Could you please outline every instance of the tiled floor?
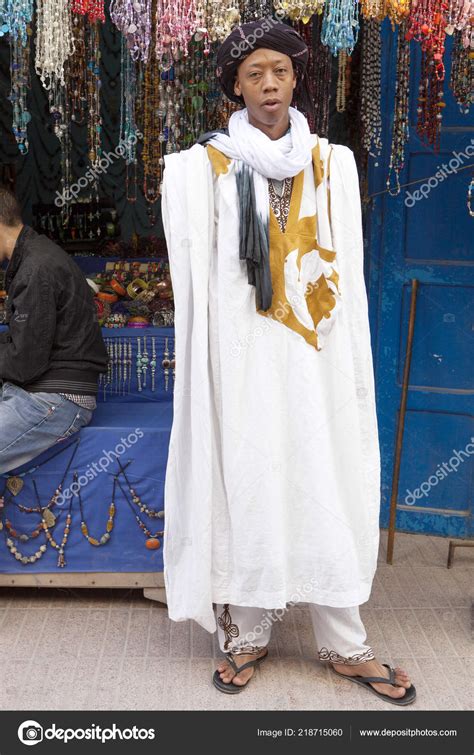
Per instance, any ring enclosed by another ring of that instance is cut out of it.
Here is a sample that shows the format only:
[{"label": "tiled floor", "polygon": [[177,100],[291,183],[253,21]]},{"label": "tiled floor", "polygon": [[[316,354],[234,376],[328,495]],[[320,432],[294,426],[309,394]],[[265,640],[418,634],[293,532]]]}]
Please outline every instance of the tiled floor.
[{"label": "tiled floor", "polygon": [[[140,591],[0,589],[0,708],[14,710],[45,709],[139,709],[160,710],[183,709],[317,709],[376,709],[403,710],[383,702],[367,691],[330,673],[325,664],[315,661],[315,648],[308,610],[304,605],[291,608],[281,624],[276,623],[270,647],[271,654],[247,689],[237,696],[222,695],[211,685],[211,675],[220,656],[215,637],[194,624],[169,622],[165,606],[144,599]],[[453,569],[446,570],[447,539],[397,533],[394,566],[385,564],[386,531],[382,533],[379,565],[370,601],[360,608],[369,638],[379,660],[407,668],[419,693],[411,709],[470,709],[473,705],[473,631],[471,614],[474,579],[474,552],[468,548],[457,548]]]}]

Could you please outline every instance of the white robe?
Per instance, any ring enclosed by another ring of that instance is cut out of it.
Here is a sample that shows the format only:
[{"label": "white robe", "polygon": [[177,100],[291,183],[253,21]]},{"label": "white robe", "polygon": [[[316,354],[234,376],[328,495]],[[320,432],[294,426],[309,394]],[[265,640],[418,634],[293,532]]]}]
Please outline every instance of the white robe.
[{"label": "white robe", "polygon": [[[175,302],[176,372],[173,403],[174,413],[165,483],[164,577],[170,619],[177,621],[193,619],[210,632],[217,630],[213,602],[277,609],[297,600],[338,607],[356,606],[369,600],[379,546],[380,460],[367,300],[363,271],[363,244],[358,174],[352,150],[334,144],[330,169],[331,233],[336,256],[340,290],[335,317],[321,323],[319,351],[294,330],[256,311],[254,287],[248,284],[246,262],[239,260],[238,200],[232,160],[227,175],[215,176],[206,148],[199,144],[165,158],[162,210]],[[315,197],[311,164],[305,171],[304,192],[299,217],[314,213]],[[312,252],[302,258],[301,274],[310,278],[320,263]],[[290,259],[286,291],[300,284]],[[320,138],[321,156],[326,166],[328,141]],[[318,234],[324,234],[322,212],[318,218]],[[307,314],[301,310],[297,315],[303,324]]]}]

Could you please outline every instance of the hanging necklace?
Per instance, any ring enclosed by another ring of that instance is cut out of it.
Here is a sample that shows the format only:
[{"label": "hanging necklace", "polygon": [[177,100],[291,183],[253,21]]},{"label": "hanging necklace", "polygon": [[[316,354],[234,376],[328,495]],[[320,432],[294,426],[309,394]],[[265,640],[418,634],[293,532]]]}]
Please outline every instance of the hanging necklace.
[{"label": "hanging necklace", "polygon": [[[307,76],[309,84],[309,89],[313,106],[309,112],[304,112],[307,118],[311,133],[322,133],[316,129],[316,124],[321,115],[325,104],[322,99],[319,99],[317,91],[317,80],[325,75],[327,62],[331,58],[330,51],[323,45],[319,45],[319,49],[315,51],[319,41],[319,33],[315,28],[314,23],[305,23],[299,20],[294,26],[308,47],[308,51]],[[320,13],[315,20],[321,22],[322,16]]]},{"label": "hanging necklace", "polygon": [[18,532],[7,518],[5,518],[4,524],[9,533],[12,538],[18,539],[22,542],[26,542],[39,536],[43,530],[42,522],[29,534]]},{"label": "hanging necklace", "polygon": [[128,374],[128,394],[130,394],[131,384],[132,361],[132,346],[131,339],[129,339],[128,342],[127,356]]},{"label": "hanging necklace", "polygon": [[[19,508],[29,512],[35,511],[41,513],[41,525],[49,542],[59,550],[58,566],[65,566],[64,554],[64,550],[67,540],[71,518],[70,514],[72,502],[72,496],[66,521],[65,532],[61,546],[57,546],[49,530],[55,525],[59,517],[55,517],[50,510],[57,502],[60,493],[78,446],[79,440],[75,444],[75,448],[60,484],[52,497],[46,506],[42,507],[39,497],[35,480],[33,480],[33,484],[38,503],[38,507],[34,509],[21,506],[17,504]],[[24,565],[37,561],[47,551],[47,545],[43,544],[32,556],[24,556],[18,549],[11,538],[7,538],[6,542],[11,554]],[[19,533],[19,539],[25,541],[25,535],[23,532],[23,537]],[[26,536],[29,539],[35,536],[36,530],[30,536]],[[0,522],[0,529],[3,529],[3,522]],[[2,498],[2,507],[3,505],[3,496]]]},{"label": "hanging necklace", "polygon": [[121,40],[121,99],[120,122],[120,136],[119,140],[124,146],[125,152],[123,156],[127,164],[135,162],[137,158],[137,127],[135,119],[136,93],[136,63],[132,58],[129,50],[126,45],[125,39],[122,35]]},{"label": "hanging necklace", "polygon": [[143,380],[143,388],[146,388],[146,382],[147,372],[149,360],[147,348],[147,338],[148,337],[144,336],[144,344],[142,360]]},{"label": "hanging necklace", "polygon": [[163,369],[165,381],[165,391],[168,391],[169,369],[171,362],[169,358],[168,337],[165,337],[165,344],[164,355],[161,364]]},{"label": "hanging necklace", "polygon": [[[222,42],[230,33],[234,26],[238,25],[243,22],[239,8],[239,3],[232,0],[223,0],[218,3],[209,3],[202,0],[197,1],[195,14],[197,27],[196,28],[195,39],[198,41],[203,38],[208,42]],[[270,0],[268,0],[265,7],[269,10],[264,11],[259,17],[271,15],[271,5]],[[248,4],[243,4],[243,13]]]},{"label": "hanging necklace", "polygon": [[64,73],[65,60],[74,52],[72,28],[72,14],[68,0],[37,0],[36,25],[36,45],[35,68],[45,89],[50,89],[53,76],[64,86],[65,82]]},{"label": "hanging necklace", "polygon": [[175,380],[175,367],[176,363],[175,354],[175,341],[173,341],[173,353],[172,358],[170,362],[170,366],[172,371],[173,384]]},{"label": "hanging necklace", "polygon": [[[98,547],[97,546],[105,545],[110,539],[114,524],[114,518],[116,511],[115,501],[116,481],[114,476],[112,498],[108,512],[108,519],[106,525],[106,529],[103,535],[99,539],[92,537],[89,533],[84,514],[82,499],[79,486],[77,495],[79,500],[79,504],[81,517],[81,532],[91,545]],[[78,473],[74,472],[74,481],[77,482],[78,478]]]},{"label": "hanging necklace", "polygon": [[156,533],[152,533],[146,526],[139,516],[135,512],[132,504],[129,500],[126,493],[123,488],[117,476],[116,479],[128,504],[131,509],[134,516],[139,526],[147,537],[145,544],[148,549],[152,550],[156,549],[160,547],[161,543],[158,537],[163,535],[165,531],[157,531]]},{"label": "hanging necklace", "polygon": [[[63,568],[66,564],[64,554],[70,530],[72,519],[71,511],[72,511],[72,497],[71,495],[68,508],[68,512],[66,517],[66,521],[62,539],[60,544],[58,544],[51,534],[50,529],[42,512],[42,522],[46,537],[52,547],[58,551],[58,557],[57,566]],[[39,507],[41,510],[41,504],[35,480],[33,480],[33,484]],[[56,501],[57,499],[56,493],[54,497]]]},{"label": "hanging necklace", "polygon": [[138,391],[142,392],[142,388],[141,379],[143,366],[142,365],[141,343],[140,336],[137,339],[137,348],[136,367],[137,377]]},{"label": "hanging necklace", "polygon": [[124,36],[127,46],[134,61],[138,60],[149,61],[152,21],[151,10],[151,0],[113,0],[110,4],[110,16],[112,21],[119,30]]},{"label": "hanging necklace", "polygon": [[440,143],[440,136],[442,116],[442,109],[445,104],[443,100],[443,80],[438,77],[434,72],[435,62],[428,52],[422,51],[421,69],[417,113],[418,116],[416,130],[422,140],[428,145],[432,147],[435,153],[439,151]]},{"label": "hanging necklace", "polygon": [[[405,146],[409,137],[409,116],[410,64],[410,42],[406,37],[408,20],[404,19],[400,24],[398,29],[397,46],[396,80],[395,91],[394,119],[389,169],[386,185],[391,196],[397,196],[400,192],[399,175],[404,166]],[[395,186],[392,190],[392,175],[394,175]]]},{"label": "hanging necklace", "polygon": [[72,0],[72,12],[75,14],[79,14],[83,16],[87,13],[89,22],[93,25],[96,21],[105,22],[104,1],[102,0]]},{"label": "hanging necklace", "polygon": [[[321,13],[324,5],[324,0],[276,0],[273,4],[274,10],[280,12],[280,17],[285,16],[289,17],[294,22],[302,21],[305,24],[309,22],[313,15]],[[269,12],[261,14],[265,16],[271,15],[271,7]],[[256,16],[257,19],[262,16]]]},{"label": "hanging necklace", "polygon": [[[74,452],[71,458],[68,468],[72,462],[78,446],[80,439],[79,438],[70,444],[56,452],[40,463],[26,470],[20,474],[8,477],[6,481],[6,487],[14,497],[22,490],[24,483],[23,477],[34,472],[45,464],[50,462],[56,457],[72,446],[74,447]],[[38,508],[28,508],[19,504],[16,504],[20,510],[31,512],[37,512]],[[0,505],[3,501],[3,496],[0,496]]]},{"label": "hanging necklace", "polygon": [[396,0],[361,0],[361,13],[363,18],[381,20],[387,15],[387,9],[390,2],[396,2]]},{"label": "hanging necklace", "polygon": [[34,5],[33,0],[0,0],[0,37],[9,34],[11,40],[20,38],[22,45],[27,45],[27,25],[32,21]]},{"label": "hanging necklace", "polygon": [[392,32],[394,32],[396,28],[403,20],[408,18],[410,13],[410,0],[386,0],[386,12],[391,22]]},{"label": "hanging necklace", "polygon": [[155,375],[157,363],[156,354],[156,350],[155,337],[152,337],[152,358],[150,362],[151,373],[152,385],[152,392],[155,392]]},{"label": "hanging necklace", "polygon": [[30,69],[30,38],[33,31],[28,23],[26,29],[26,42],[23,42],[22,34],[10,35],[10,55],[11,89],[9,99],[12,105],[12,128],[20,153],[26,156],[29,147],[27,130],[31,117],[27,103],[28,92],[31,88]]},{"label": "hanging necklace", "polygon": [[348,64],[348,57],[345,50],[339,50],[338,57],[338,76],[336,92],[336,108],[337,112],[344,112],[346,107],[346,88],[347,84],[346,79],[346,75]]},{"label": "hanging necklace", "polygon": [[160,95],[162,90],[160,64],[155,53],[156,37],[152,36],[150,58],[144,65],[144,80],[143,84],[144,90],[144,113],[142,153],[143,173],[143,193],[148,206],[147,211],[150,222],[150,226],[154,226],[153,206],[159,198],[159,190],[161,175],[159,159],[161,152],[161,142],[165,140],[164,134],[158,132]]},{"label": "hanging necklace", "polygon": [[314,83],[313,96],[313,101],[318,104],[315,108],[313,132],[323,137],[327,138],[329,125],[329,108],[331,81],[331,63],[332,57],[329,48],[321,42],[322,15],[318,15],[314,21],[313,42],[311,51],[312,55],[312,63],[311,65],[312,73],[311,77]]},{"label": "hanging necklace", "polygon": [[321,41],[330,48],[333,55],[337,55],[339,50],[344,49],[351,54],[356,43],[359,30],[359,24],[357,12],[358,8],[358,2],[353,0],[327,0],[324,9],[324,14],[321,35]]},{"label": "hanging necklace", "polygon": [[130,465],[131,461],[130,461],[123,467],[119,459],[116,460],[118,464],[127,484],[133,503],[138,507],[141,513],[145,513],[148,517],[153,518],[158,518],[162,519],[164,516],[164,511],[161,510],[159,511],[150,508],[145,505],[132,486],[125,472],[126,468]]},{"label": "hanging necklace", "polygon": [[474,209],[472,206],[472,198],[474,195],[474,177],[473,177],[470,182],[469,187],[468,185],[467,202],[467,206],[470,217],[474,217]]},{"label": "hanging necklace", "polygon": [[85,18],[81,15],[75,15],[73,19],[73,34],[75,50],[73,55],[68,59],[67,70],[67,97],[70,103],[71,119],[76,124],[81,126],[85,124],[87,120],[86,66],[85,27]]},{"label": "hanging necklace", "polygon": [[[88,125],[88,138],[89,160],[93,164],[101,158],[102,152],[101,144],[102,136],[102,123],[100,101],[101,82],[100,81],[100,62],[101,58],[100,47],[100,26],[98,21],[88,24],[86,31],[86,55],[87,63],[86,74]],[[98,180],[94,174],[94,183],[97,188]],[[97,234],[100,229],[96,229]]]},{"label": "hanging necklace", "polygon": [[406,33],[409,39],[414,39],[421,43],[422,52],[429,53],[434,70],[430,72],[431,77],[435,76],[442,81],[445,74],[443,59],[445,49],[444,44],[447,22],[444,14],[448,7],[446,0],[413,0],[409,18],[409,27]]},{"label": "hanging necklace", "polygon": [[71,496],[65,528],[61,545],[57,544],[49,530],[56,524],[57,518],[50,510],[57,502],[70,467],[78,447],[78,441],[73,454],[70,459],[61,482],[55,492],[46,506],[42,508],[35,480],[33,480],[33,484],[38,504],[37,510],[41,515],[41,522],[47,539],[53,547],[59,551],[58,561],[57,563],[58,567],[65,567],[64,551],[70,528],[71,518],[72,496]]},{"label": "hanging necklace", "polygon": [[[363,23],[362,36],[361,88],[360,97],[360,118],[362,126],[362,144],[366,151],[373,157],[379,156],[382,148],[381,87],[381,27],[380,22],[373,19],[365,19]],[[376,161],[375,166],[379,165]]]},{"label": "hanging necklace", "polygon": [[186,56],[188,52],[188,45],[198,26],[196,16],[196,9],[195,0],[156,0],[155,52],[158,62],[167,61],[164,66],[172,64],[173,60],[181,53]]},{"label": "hanging necklace", "polygon": [[451,58],[451,71],[449,85],[452,91],[453,95],[462,114],[468,114],[472,103],[474,102],[474,52],[463,45],[462,35],[462,31],[456,31],[454,35]]},{"label": "hanging necklace", "polygon": [[[29,556],[23,555],[11,538],[6,537],[6,544],[12,556],[18,561],[25,565],[29,563],[33,563],[40,559],[43,556],[47,549],[47,544],[42,544],[35,553]],[[4,523],[0,522],[0,529],[3,529],[3,524]]]}]

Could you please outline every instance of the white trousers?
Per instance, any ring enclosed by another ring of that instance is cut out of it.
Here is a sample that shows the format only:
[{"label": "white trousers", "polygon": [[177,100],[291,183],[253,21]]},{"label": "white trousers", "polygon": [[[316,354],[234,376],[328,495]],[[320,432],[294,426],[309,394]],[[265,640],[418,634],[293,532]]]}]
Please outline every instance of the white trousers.
[{"label": "white trousers", "polygon": [[[318,660],[349,664],[356,664],[366,662],[375,658],[372,648],[366,644],[366,632],[359,613],[359,606],[341,608],[308,603],[318,650]],[[273,622],[280,620],[286,611],[282,609],[273,610],[226,604],[216,604],[217,630],[220,648],[225,653],[239,654],[244,653],[256,654],[269,644]]]}]

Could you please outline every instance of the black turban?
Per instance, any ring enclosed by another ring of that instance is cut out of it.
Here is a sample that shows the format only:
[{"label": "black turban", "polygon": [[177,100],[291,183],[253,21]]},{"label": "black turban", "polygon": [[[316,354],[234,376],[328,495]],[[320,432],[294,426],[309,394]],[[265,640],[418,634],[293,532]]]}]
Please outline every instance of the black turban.
[{"label": "black turban", "polygon": [[290,57],[297,77],[294,98],[296,107],[309,113],[312,107],[312,100],[309,86],[308,75],[306,70],[309,57],[309,51],[305,42],[294,28],[269,16],[264,18],[235,27],[219,48],[217,55],[217,62],[216,75],[221,87],[228,98],[232,101],[244,105],[243,97],[234,94],[234,85],[238,67],[252,52],[259,48],[265,48],[280,52]]}]

